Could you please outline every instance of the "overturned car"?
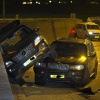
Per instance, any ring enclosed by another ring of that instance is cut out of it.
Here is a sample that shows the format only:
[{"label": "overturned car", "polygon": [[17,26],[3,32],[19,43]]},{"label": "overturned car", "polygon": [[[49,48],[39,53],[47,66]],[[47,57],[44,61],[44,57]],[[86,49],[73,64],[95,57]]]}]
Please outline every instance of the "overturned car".
[{"label": "overturned car", "polygon": [[12,22],[5,27],[0,31],[0,44],[3,49],[3,53],[2,54],[5,66],[9,77],[13,78],[17,83],[21,85],[22,84],[21,82],[23,81],[22,76],[24,73],[26,71],[31,67],[38,61],[40,61],[40,59],[42,59],[49,55],[51,55],[52,56],[50,48],[45,38],[44,38],[40,35],[36,33],[38,29],[37,28],[33,30],[32,30],[24,25],[21,25],[19,20],[16,20]]}]

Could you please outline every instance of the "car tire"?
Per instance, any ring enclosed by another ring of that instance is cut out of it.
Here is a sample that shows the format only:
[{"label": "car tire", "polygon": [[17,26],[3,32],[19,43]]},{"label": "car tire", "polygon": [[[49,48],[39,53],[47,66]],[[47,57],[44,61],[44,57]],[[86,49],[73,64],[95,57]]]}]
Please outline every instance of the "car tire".
[{"label": "car tire", "polygon": [[77,86],[82,87],[86,86],[89,82],[90,80],[90,76],[88,68],[85,68],[84,72],[82,73],[84,73],[82,79],[79,83],[76,84]]},{"label": "car tire", "polygon": [[51,48],[49,53],[49,57],[52,59],[54,59],[58,57],[58,55],[54,48]]},{"label": "car tire", "polygon": [[46,77],[45,76],[38,73],[35,73],[35,84],[38,85],[45,85],[46,83]]},{"label": "car tire", "polygon": [[86,36],[85,34],[85,39],[89,39],[87,34]]},{"label": "car tire", "polygon": [[91,75],[91,79],[95,79],[97,75],[97,63],[94,69],[94,73],[92,77]]},{"label": "car tire", "polygon": [[77,34],[76,32],[74,35],[74,38],[78,39]]},{"label": "car tire", "polygon": [[100,41],[100,37],[98,40]]},{"label": "car tire", "polygon": [[88,68],[85,68],[82,79],[80,86],[84,86],[88,84],[90,80],[90,76]]},{"label": "car tire", "polygon": [[22,86],[26,83],[24,79],[21,77],[14,79],[18,85],[19,84],[21,86]]}]

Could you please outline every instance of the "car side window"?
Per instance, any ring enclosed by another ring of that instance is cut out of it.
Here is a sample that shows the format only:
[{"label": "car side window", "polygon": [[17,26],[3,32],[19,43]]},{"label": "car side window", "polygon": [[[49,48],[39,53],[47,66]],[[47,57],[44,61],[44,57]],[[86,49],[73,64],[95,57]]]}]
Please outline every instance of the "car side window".
[{"label": "car side window", "polygon": [[2,46],[4,50],[7,50],[13,48],[11,47],[17,44],[24,39],[28,37],[26,36],[30,35],[28,34],[29,32],[27,29],[23,28],[22,28],[19,30],[14,32],[12,36],[13,37],[8,38],[0,44],[2,45]]},{"label": "car side window", "polygon": [[83,30],[86,30],[86,28],[84,24],[83,26]]},{"label": "car side window", "polygon": [[78,29],[82,29],[82,24],[77,24],[76,27]]}]

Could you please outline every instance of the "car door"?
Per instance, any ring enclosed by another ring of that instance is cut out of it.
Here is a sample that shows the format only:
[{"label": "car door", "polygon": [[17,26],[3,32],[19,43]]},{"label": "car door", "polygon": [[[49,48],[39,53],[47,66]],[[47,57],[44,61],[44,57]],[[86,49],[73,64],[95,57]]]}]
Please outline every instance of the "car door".
[{"label": "car door", "polygon": [[76,33],[78,38],[82,38],[82,24],[77,24],[76,27]]},{"label": "car door", "polygon": [[87,33],[86,26],[84,23],[82,26],[82,33],[81,37],[84,38],[88,37],[87,36]]},{"label": "car door", "polygon": [[90,44],[89,42],[87,46],[88,48],[88,66],[90,73],[91,75],[93,71],[96,64],[96,58],[97,60],[96,55],[96,53],[93,45],[91,41]]}]

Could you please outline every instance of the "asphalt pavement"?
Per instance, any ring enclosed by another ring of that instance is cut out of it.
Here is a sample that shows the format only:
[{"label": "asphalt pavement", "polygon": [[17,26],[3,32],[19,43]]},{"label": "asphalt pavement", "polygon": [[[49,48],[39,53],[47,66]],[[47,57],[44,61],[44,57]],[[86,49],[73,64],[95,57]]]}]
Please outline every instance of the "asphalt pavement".
[{"label": "asphalt pavement", "polygon": [[96,88],[98,84],[98,86],[100,85],[99,74],[97,77],[95,80],[96,80],[96,82],[92,81],[86,86],[82,88],[78,88],[73,86],[69,84],[57,83],[49,82],[44,86],[39,86],[34,83],[34,75],[35,75],[32,68],[31,68],[24,74],[23,79],[27,82],[22,86],[20,86],[14,82],[8,79],[7,72],[6,74],[6,69],[5,69],[1,54],[0,52],[0,70],[1,68],[0,73],[0,100],[100,100],[100,89]]},{"label": "asphalt pavement", "polygon": [[100,100],[100,91],[97,89],[95,89],[95,85],[96,85],[95,83],[93,88],[93,85],[92,87],[88,87],[92,85],[89,84],[93,84],[93,82],[90,83],[86,86],[82,88],[78,88],[69,84],[58,83],[48,82],[47,83],[45,86],[41,86],[35,85],[34,80],[34,71],[33,73],[32,68],[30,69],[24,74],[23,78],[24,78],[26,82],[22,87],[17,84],[11,84],[12,91],[14,96],[14,100],[41,100],[41,99],[44,100]]}]

